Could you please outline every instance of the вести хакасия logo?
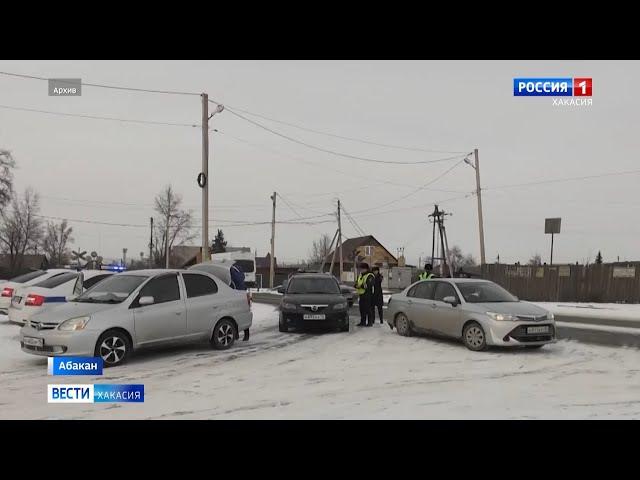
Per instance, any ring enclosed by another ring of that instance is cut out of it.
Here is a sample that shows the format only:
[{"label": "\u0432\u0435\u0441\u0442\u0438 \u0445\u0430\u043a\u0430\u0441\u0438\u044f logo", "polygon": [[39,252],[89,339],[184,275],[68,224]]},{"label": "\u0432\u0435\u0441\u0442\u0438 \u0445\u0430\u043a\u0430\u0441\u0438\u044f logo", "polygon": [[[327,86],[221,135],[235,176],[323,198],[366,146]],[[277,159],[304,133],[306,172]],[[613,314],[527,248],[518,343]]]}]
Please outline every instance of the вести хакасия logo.
[{"label": "\u0432\u0435\u0441\u0442\u0438 \u0445\u0430\u043a\u0430\u0441\u0438\u044f logo", "polygon": [[572,98],[553,98],[553,106],[592,106],[592,78],[588,77],[565,77],[561,78],[513,78],[513,96],[570,97]]}]

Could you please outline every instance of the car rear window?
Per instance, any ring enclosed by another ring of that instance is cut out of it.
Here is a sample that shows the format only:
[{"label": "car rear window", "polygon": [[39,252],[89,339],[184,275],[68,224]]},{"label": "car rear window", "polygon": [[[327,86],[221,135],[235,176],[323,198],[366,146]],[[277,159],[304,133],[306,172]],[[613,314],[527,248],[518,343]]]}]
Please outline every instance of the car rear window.
[{"label": "car rear window", "polygon": [[187,298],[190,298],[213,294],[217,293],[218,289],[217,285],[214,280],[204,275],[194,274],[182,274],[185,284],[187,294]]},{"label": "car rear window", "polygon": [[291,294],[340,294],[340,290],[337,282],[331,278],[309,277],[308,278],[302,277],[294,277],[289,280],[286,293]]},{"label": "car rear window", "polygon": [[67,282],[75,279],[78,277],[78,273],[72,272],[68,272],[70,273],[65,273],[55,276],[43,281],[33,285],[37,287],[50,288],[54,288]]},{"label": "car rear window", "polygon": [[17,283],[25,283],[32,280],[37,278],[45,274],[46,272],[42,270],[38,270],[32,272],[26,273],[22,275],[20,275],[9,280],[9,281]]}]

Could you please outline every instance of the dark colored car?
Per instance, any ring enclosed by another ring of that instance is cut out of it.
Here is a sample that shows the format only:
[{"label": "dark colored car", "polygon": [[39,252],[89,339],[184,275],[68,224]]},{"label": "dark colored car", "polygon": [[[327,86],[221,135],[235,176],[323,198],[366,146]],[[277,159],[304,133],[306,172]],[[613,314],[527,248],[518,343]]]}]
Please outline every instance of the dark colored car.
[{"label": "dark colored car", "polygon": [[297,328],[302,328],[306,326],[324,326],[334,328],[338,328],[342,331],[349,331],[349,302],[342,292],[340,286],[334,277],[321,273],[304,273],[296,274],[290,278],[282,292],[283,298],[280,305],[279,328],[280,332],[288,332],[290,327]]}]

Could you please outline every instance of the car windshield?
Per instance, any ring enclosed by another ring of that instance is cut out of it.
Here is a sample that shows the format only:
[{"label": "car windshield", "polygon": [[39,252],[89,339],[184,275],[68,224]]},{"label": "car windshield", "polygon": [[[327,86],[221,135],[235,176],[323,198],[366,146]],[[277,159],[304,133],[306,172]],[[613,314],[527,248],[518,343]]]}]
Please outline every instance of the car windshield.
[{"label": "car windshield", "polygon": [[72,272],[56,275],[34,285],[35,287],[50,288],[54,288],[59,286],[67,282],[77,279],[79,273],[73,272]]},{"label": "car windshield", "polygon": [[36,271],[30,272],[10,279],[9,281],[17,283],[25,283],[37,278],[45,274],[46,272],[42,270],[38,270]]},{"label": "car windshield", "polygon": [[86,292],[75,299],[74,302],[95,303],[120,303],[126,299],[137,287],[145,281],[148,277],[137,275],[127,275],[117,274],[99,282],[93,287]]},{"label": "car windshield", "polygon": [[456,283],[465,301],[469,303],[483,303],[506,302],[516,302],[519,300],[506,290],[495,283],[487,282],[469,282],[467,283]]},{"label": "car windshield", "polygon": [[336,281],[331,278],[323,278],[313,277],[309,278],[299,277],[295,277],[289,280],[287,290],[287,294],[340,294],[340,290]]}]

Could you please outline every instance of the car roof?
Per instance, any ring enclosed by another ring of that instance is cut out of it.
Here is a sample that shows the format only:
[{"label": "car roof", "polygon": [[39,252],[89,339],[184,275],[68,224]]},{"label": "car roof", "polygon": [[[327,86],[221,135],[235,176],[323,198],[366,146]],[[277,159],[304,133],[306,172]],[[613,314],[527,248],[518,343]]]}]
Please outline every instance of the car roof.
[{"label": "car roof", "polygon": [[300,273],[294,273],[291,278],[297,277],[314,278],[312,277],[319,278],[331,278],[337,280],[337,278],[327,272],[302,272]]},{"label": "car roof", "polygon": [[426,281],[445,281],[451,283],[487,283],[485,282],[494,283],[487,279],[469,278],[452,278],[446,277],[440,278],[438,277],[436,278],[427,279]]}]

